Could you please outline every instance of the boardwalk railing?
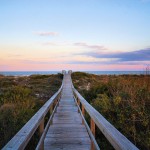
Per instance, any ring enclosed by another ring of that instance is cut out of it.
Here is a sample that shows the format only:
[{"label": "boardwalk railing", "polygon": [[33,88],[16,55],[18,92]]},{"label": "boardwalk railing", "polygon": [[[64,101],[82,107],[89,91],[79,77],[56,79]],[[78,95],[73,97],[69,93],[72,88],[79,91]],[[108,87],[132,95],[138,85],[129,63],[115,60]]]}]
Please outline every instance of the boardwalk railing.
[{"label": "boardwalk railing", "polygon": [[[36,131],[39,130],[39,135],[42,136],[42,134],[45,129],[44,125],[46,116],[48,113],[52,116],[53,115],[57,105],[61,97],[61,94],[63,86],[63,81],[62,84],[59,90],[46,102],[32,118],[28,121],[14,137],[8,142],[2,150],[20,150],[25,149],[25,148]],[[64,74],[66,73],[64,72],[63,72]]]},{"label": "boardwalk railing", "polygon": [[[91,119],[90,124],[91,131],[93,135],[94,137],[95,135],[95,125],[97,125],[97,126],[103,134],[111,144],[116,150],[138,150],[138,148],[132,143],[122,134],[112,125],[96,110],[86,101],[74,87],[72,84],[72,88],[74,95],[74,99],[76,100],[80,110],[81,107],[81,112],[83,116],[85,115],[85,111],[87,112]],[[93,146],[91,146],[96,148],[95,149],[98,149],[95,141],[93,139]]]}]

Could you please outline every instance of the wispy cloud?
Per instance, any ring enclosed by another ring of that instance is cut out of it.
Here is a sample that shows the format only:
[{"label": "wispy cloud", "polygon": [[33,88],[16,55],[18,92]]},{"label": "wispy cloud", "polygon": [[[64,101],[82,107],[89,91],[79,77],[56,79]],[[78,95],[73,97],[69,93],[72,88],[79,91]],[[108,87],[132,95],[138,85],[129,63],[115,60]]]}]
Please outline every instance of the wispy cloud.
[{"label": "wispy cloud", "polygon": [[107,48],[101,45],[90,45],[86,43],[82,42],[80,42],[72,44],[75,46],[79,46],[84,47],[89,49],[102,50],[107,50]]},{"label": "wispy cloud", "polygon": [[40,64],[44,64],[42,65],[49,64],[68,64],[68,61],[58,61],[60,62],[56,61],[43,61],[29,60],[23,60],[19,61],[25,64],[38,64],[36,65]]},{"label": "wispy cloud", "polygon": [[0,65],[0,68],[11,67],[8,65]]},{"label": "wispy cloud", "polygon": [[1,65],[0,63],[0,71],[9,70],[11,67],[11,65]]},{"label": "wispy cloud", "polygon": [[21,57],[23,55],[17,54],[9,54],[8,57],[16,57],[14,58],[18,57]]},{"label": "wispy cloud", "polygon": [[54,41],[56,42],[52,41],[47,41],[49,42],[43,42],[42,45],[49,46],[66,46],[64,47],[68,46],[72,46],[73,45],[66,41]]},{"label": "wispy cloud", "polygon": [[34,32],[35,35],[44,36],[58,36],[60,34],[57,32]]},{"label": "wispy cloud", "polygon": [[[113,59],[112,61],[112,59],[108,60],[110,59],[101,59],[103,60],[89,61],[84,61],[80,60],[79,62],[79,60],[69,61],[66,63],[71,64],[84,64],[89,65],[87,64],[99,65],[106,64],[104,65],[108,64],[106,65],[111,64],[112,64]],[[114,61],[115,61],[116,60],[114,60]]]},{"label": "wispy cloud", "polygon": [[134,61],[150,61],[150,48],[146,48],[148,49],[143,49],[130,52],[123,52],[109,53],[93,52],[93,51],[85,53],[80,54],[80,55],[84,55],[89,56],[96,58],[116,58],[118,62]]},{"label": "wispy cloud", "polygon": [[49,46],[58,46],[58,43],[52,42],[44,42],[46,43],[42,43],[42,45]]}]

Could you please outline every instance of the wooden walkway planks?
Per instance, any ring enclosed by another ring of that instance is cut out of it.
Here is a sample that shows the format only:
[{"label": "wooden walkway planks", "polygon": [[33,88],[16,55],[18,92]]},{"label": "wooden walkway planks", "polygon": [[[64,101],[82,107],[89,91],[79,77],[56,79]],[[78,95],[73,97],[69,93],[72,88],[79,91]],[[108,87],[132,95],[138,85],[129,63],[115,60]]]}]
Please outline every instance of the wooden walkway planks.
[{"label": "wooden walkway planks", "polygon": [[60,99],[59,105],[55,114],[54,115],[52,123],[49,128],[44,141],[44,149],[47,150],[51,149],[56,150],[63,150],[61,149],[68,150],[90,150],[91,146],[91,141],[85,126],[82,123],[82,119],[79,113],[78,114],[78,109],[73,98],[73,94],[72,92],[70,75],[66,74],[64,77],[64,86],[63,88],[61,100]]}]

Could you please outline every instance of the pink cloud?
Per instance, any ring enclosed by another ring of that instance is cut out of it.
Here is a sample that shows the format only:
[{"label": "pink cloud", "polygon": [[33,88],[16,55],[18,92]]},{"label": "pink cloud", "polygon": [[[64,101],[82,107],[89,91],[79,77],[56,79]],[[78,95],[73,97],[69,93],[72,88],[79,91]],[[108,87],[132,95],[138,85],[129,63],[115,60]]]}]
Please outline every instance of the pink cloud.
[{"label": "pink cloud", "polygon": [[42,45],[48,45],[53,46],[57,46],[59,44],[52,42],[44,42],[46,43],[42,43]]},{"label": "pink cloud", "polygon": [[34,32],[34,34],[41,36],[58,36],[60,34],[57,32]]},{"label": "pink cloud", "polygon": [[82,42],[77,42],[79,43],[74,43],[75,46],[81,46],[87,48],[99,50],[107,50],[107,48],[101,45],[90,45],[86,43]]}]

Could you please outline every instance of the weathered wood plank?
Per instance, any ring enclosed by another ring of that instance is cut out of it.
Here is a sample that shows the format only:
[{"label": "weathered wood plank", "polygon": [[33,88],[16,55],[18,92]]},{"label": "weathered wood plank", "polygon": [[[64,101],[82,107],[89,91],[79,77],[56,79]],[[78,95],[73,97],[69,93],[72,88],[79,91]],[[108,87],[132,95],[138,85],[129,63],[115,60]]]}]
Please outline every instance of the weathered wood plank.
[{"label": "weathered wood plank", "polygon": [[78,111],[78,109],[57,109],[58,112],[70,112],[70,111],[71,110],[71,112],[76,112]]},{"label": "weathered wood plank", "polygon": [[70,127],[65,127],[67,128],[62,127],[58,127],[53,129],[52,128],[51,126],[50,129],[49,128],[48,133],[63,133],[67,132],[65,133],[69,132],[73,132],[71,133],[76,132],[86,132],[86,131],[85,127],[75,127],[74,129]]},{"label": "weathered wood plank", "polygon": [[57,121],[55,122],[60,121],[68,122],[68,121],[73,122],[74,125],[74,122],[81,122],[81,119],[76,117],[77,118],[73,117],[75,118],[62,117],[64,118],[56,117],[53,119],[54,122]]},{"label": "weathered wood plank", "polygon": [[62,116],[67,117],[71,117],[72,119],[73,115],[76,117],[80,114],[74,114],[74,112],[68,112],[70,113],[66,112],[57,112],[57,114],[56,112],[54,116],[59,117],[64,117]]},{"label": "weathered wood plank", "polygon": [[54,137],[52,138],[48,137],[50,138],[47,137],[44,142],[45,142],[45,145],[49,145],[62,144],[69,144],[84,145],[88,145],[92,142],[91,141],[89,137],[81,137],[75,138],[74,137],[64,138],[65,137],[61,138],[57,137],[59,138]]},{"label": "weathered wood plank", "polygon": [[80,137],[85,138],[89,138],[89,136],[87,132],[82,132],[82,135],[80,131],[80,133],[78,132],[63,132],[65,133],[62,132],[60,133],[55,133],[51,134],[53,133],[48,133],[47,136],[47,138],[71,138],[69,137],[74,138],[82,138]]},{"label": "weathered wood plank", "polygon": [[53,120],[53,124],[74,124],[75,122],[79,124],[83,123],[82,122],[81,120],[73,121],[75,120],[71,121],[73,120],[64,120],[66,121],[62,120]]},{"label": "weathered wood plank", "polygon": [[47,150],[90,150],[90,145],[83,145],[69,144],[59,144],[61,145],[55,144],[57,145],[52,146],[54,145],[47,145],[49,146],[45,145],[44,149]]},{"label": "weathered wood plank", "polygon": [[56,126],[52,125],[50,130],[52,130],[60,128],[72,128],[74,130],[79,128],[85,130],[86,132],[84,125],[80,124],[56,124],[54,125]]},{"label": "weathered wood plank", "polygon": [[69,110],[73,110],[71,111],[76,110],[78,109],[75,107],[61,107],[61,106],[56,109],[58,110],[63,110],[61,111]]}]

